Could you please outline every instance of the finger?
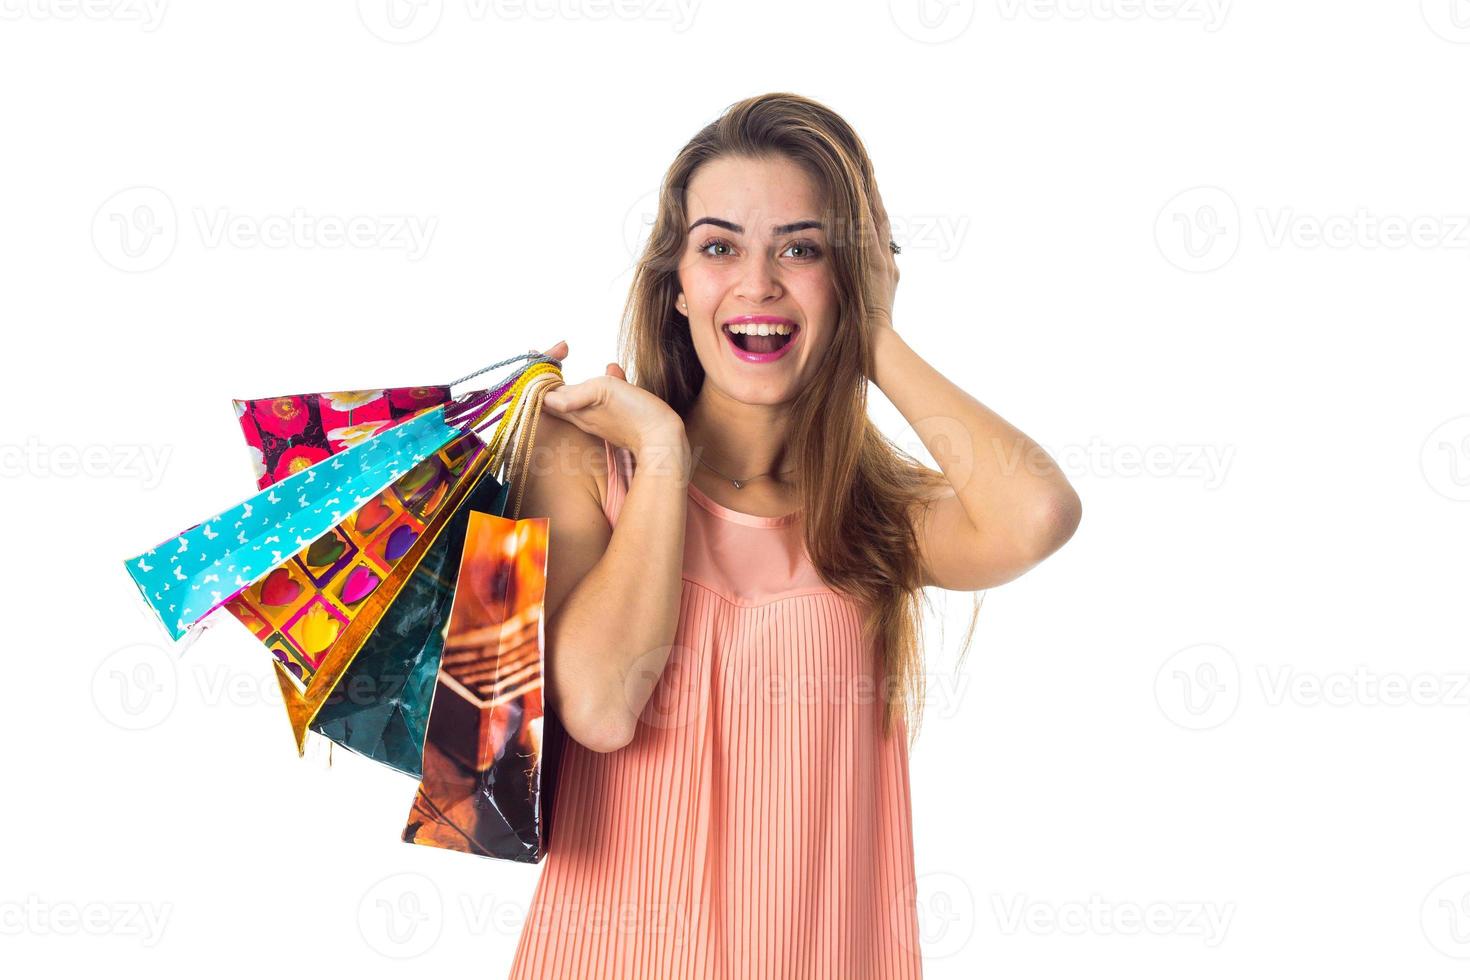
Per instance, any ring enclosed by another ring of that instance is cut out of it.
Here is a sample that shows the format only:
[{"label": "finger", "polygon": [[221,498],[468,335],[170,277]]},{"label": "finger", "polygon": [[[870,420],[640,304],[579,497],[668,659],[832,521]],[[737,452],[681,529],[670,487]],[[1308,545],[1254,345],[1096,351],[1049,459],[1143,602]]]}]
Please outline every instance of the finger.
[{"label": "finger", "polygon": [[609,362],[605,373],[610,376],[626,381],[626,375],[621,366],[614,362]]},{"label": "finger", "polygon": [[596,392],[587,382],[569,385],[562,385],[548,391],[543,398],[543,407],[549,408],[556,414],[576,412],[594,403],[598,397]]},{"label": "finger", "polygon": [[888,214],[884,205],[881,194],[875,181],[871,187],[871,202],[875,225],[882,245],[886,248],[891,237],[891,226]]},{"label": "finger", "polygon": [[561,341],[541,354],[556,360],[564,360],[570,351],[566,341]]}]

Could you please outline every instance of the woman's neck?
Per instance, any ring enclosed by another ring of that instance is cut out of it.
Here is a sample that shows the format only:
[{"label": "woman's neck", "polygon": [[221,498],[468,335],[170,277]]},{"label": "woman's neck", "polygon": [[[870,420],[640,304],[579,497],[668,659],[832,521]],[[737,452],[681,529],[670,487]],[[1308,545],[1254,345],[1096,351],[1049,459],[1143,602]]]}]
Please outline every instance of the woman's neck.
[{"label": "woman's neck", "polygon": [[738,480],[767,474],[781,482],[791,482],[793,462],[784,457],[790,410],[787,405],[756,405],[733,400],[705,384],[684,417],[685,431],[693,457]]}]

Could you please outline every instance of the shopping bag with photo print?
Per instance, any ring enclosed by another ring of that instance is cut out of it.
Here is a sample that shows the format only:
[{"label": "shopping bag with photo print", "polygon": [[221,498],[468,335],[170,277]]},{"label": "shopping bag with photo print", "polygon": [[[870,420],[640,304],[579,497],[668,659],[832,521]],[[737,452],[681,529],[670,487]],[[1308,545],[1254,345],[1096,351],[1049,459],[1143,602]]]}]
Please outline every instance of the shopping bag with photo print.
[{"label": "shopping bag with photo print", "polygon": [[526,863],[539,863],[548,846],[555,775],[564,735],[544,702],[544,634],[542,622],[549,520],[545,518],[512,519],[474,512],[469,518],[452,609],[423,749],[423,775],[402,838],[408,842]]},{"label": "shopping bag with photo print", "polygon": [[507,465],[508,482],[517,490],[507,516],[470,513],[422,756],[422,778],[403,835],[404,841],[521,862],[539,863],[549,843],[555,783],[565,732],[544,702],[544,607],[549,518],[519,518],[525,470],[533,444],[544,386],[529,401],[515,435],[517,447]]},{"label": "shopping bag with photo print", "polygon": [[419,779],[421,775],[422,750],[433,692],[466,528],[471,511],[501,514],[509,488],[487,475],[452,516],[440,539],[433,544],[361,648],[310,723],[309,729],[356,753]]}]

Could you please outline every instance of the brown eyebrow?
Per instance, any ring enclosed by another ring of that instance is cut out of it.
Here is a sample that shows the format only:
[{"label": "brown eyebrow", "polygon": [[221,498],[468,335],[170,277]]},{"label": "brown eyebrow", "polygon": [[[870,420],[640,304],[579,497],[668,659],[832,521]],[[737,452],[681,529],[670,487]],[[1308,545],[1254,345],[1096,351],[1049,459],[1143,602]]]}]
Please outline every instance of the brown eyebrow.
[{"label": "brown eyebrow", "polygon": [[[692,233],[694,229],[702,224],[708,224],[723,228],[737,234],[744,234],[744,227],[726,220],[706,216],[694,221],[687,230]],[[801,230],[811,229],[822,230],[822,224],[818,221],[808,219],[773,228],[773,234],[779,236]]]}]

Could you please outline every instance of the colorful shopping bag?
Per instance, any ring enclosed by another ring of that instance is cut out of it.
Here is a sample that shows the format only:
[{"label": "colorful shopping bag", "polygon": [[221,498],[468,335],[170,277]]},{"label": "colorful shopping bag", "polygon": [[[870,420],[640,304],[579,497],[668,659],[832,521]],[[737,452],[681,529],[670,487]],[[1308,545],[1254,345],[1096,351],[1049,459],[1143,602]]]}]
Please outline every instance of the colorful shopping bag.
[{"label": "colorful shopping bag", "polygon": [[[488,446],[472,431],[413,468],[287,562],[241,592],[227,607],[271,649],[298,752],[304,752],[306,731],[439,538],[496,465],[511,417],[507,415]],[[503,397],[509,413],[519,412],[521,394],[535,378],[560,378],[553,364],[537,363],[522,372]],[[500,405],[483,406],[470,428],[478,428]],[[360,686],[344,693],[348,700],[361,694]],[[419,610],[407,609],[404,616],[412,617]]]},{"label": "colorful shopping bag", "polygon": [[539,384],[512,421],[516,447],[507,465],[510,483],[518,488],[508,517],[479,513],[470,514],[422,757],[422,777],[403,836],[404,841],[522,862],[538,863],[549,844],[556,771],[566,734],[544,703],[544,605],[549,519],[519,517],[524,467],[528,464],[541,403],[549,384]]},{"label": "colorful shopping bag", "polygon": [[475,462],[486,447],[472,432],[455,440],[418,464],[279,567],[226,602],[224,607],[252,631],[270,650],[300,692],[305,692],[323,659],[370,595],[377,591],[445,507],[457,483],[478,476],[485,468]]},{"label": "colorful shopping bag", "polygon": [[[446,480],[459,476],[481,444],[471,435],[440,450],[363,506],[357,514],[225,605],[228,610],[269,647],[303,688],[326,648],[350,619],[352,610],[400,559],[441,500]],[[413,413],[446,401],[451,385],[296,394],[233,400],[236,414],[257,466],[257,482],[262,489],[404,421]],[[491,396],[503,394],[532,363],[551,361],[535,353],[508,358],[459,380],[463,381],[510,362],[527,361],[499,383]]]},{"label": "colorful shopping bag", "polygon": [[447,526],[364,644],[309,725],[309,729],[356,753],[419,779],[422,774],[422,749],[469,516],[472,511],[502,514],[510,488],[487,475],[450,519]]},{"label": "colorful shopping bag", "polygon": [[[466,498],[383,615],[310,722],[309,729],[354,752],[418,778],[421,774],[422,747],[469,511],[502,514],[510,488],[487,474]],[[465,412],[498,402],[534,363],[560,364],[535,353],[506,359],[445,386],[385,389],[374,392],[313,393],[234,401],[247,442],[267,466],[311,465],[403,419],[402,410],[447,397],[450,387],[490,370],[521,361],[520,366],[460,408]],[[311,635],[290,614],[306,602],[279,581],[270,595],[241,596],[225,606],[272,650],[273,655],[304,685],[306,669],[314,670],[322,651],[305,651],[301,643]],[[413,500],[389,489],[377,506],[367,505],[376,514]],[[360,550],[369,571],[357,575],[381,574],[388,569],[370,557],[378,552],[369,540]],[[383,522],[366,530],[381,538],[410,533]],[[274,477],[258,461],[258,478],[264,487]],[[261,609],[264,598],[285,601],[283,607]],[[291,440],[283,455],[270,436]],[[337,623],[350,618],[351,606],[338,609]],[[332,608],[331,597],[343,591],[327,589],[326,608]],[[268,433],[263,447],[258,439],[260,428]],[[345,589],[347,571],[338,569]]]},{"label": "colorful shopping bag", "polygon": [[464,438],[464,430],[446,421],[445,406],[421,412],[377,436],[343,450],[322,464],[300,471],[239,504],[189,528],[126,562],[126,568],[144,598],[174,640],[240,591],[286,563],[297,550],[310,547],[346,517],[452,441]]},{"label": "colorful shopping bag", "polygon": [[497,401],[521,373],[533,364],[556,361],[534,352],[502,360],[443,385],[305,393],[233,400],[234,410],[251,456],[259,488],[263,489],[409,418],[423,410],[451,402],[451,389],[493,369],[518,362],[527,362],[482,392],[472,392],[463,407],[469,411]]},{"label": "colorful shopping bag", "polygon": [[402,838],[407,842],[528,863],[539,862],[549,841],[550,811],[562,736],[544,707],[543,613],[548,518],[511,519],[482,513],[471,513],[422,758],[422,778]]},{"label": "colorful shopping bag", "polygon": [[259,488],[263,489],[403,421],[424,409],[442,405],[450,401],[450,385],[438,385],[286,395],[233,400],[234,409],[250,452]]}]

